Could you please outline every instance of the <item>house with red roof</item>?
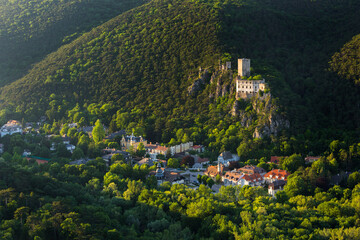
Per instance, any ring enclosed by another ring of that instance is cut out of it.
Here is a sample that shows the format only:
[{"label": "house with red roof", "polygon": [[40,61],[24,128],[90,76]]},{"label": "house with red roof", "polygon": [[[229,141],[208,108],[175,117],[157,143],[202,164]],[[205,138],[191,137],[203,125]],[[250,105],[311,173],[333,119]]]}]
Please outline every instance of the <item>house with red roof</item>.
[{"label": "house with red roof", "polygon": [[245,165],[245,166],[236,170],[236,171],[241,172],[245,174],[249,174],[249,175],[257,173],[263,176],[264,175],[266,174],[266,171],[262,168],[250,165]]},{"label": "house with red roof", "polygon": [[190,148],[191,150],[199,152],[199,153],[204,152],[205,149],[203,145],[195,145]]},{"label": "house with red roof", "polygon": [[253,186],[261,186],[264,182],[264,178],[259,173],[249,174],[245,174],[241,172],[235,171],[230,171],[228,172],[227,172],[223,175],[222,180],[225,186],[232,185],[236,186],[234,185],[240,186],[242,187],[246,185]]},{"label": "house with red roof", "polygon": [[218,175],[220,175],[221,176],[225,169],[225,168],[223,164],[219,164],[215,166],[209,166],[204,173],[206,175],[212,178],[214,178]]},{"label": "house with red roof", "polygon": [[264,178],[267,183],[271,183],[276,181],[278,180],[282,180],[287,181],[287,177],[291,174],[285,170],[279,169],[274,169],[264,175]]}]

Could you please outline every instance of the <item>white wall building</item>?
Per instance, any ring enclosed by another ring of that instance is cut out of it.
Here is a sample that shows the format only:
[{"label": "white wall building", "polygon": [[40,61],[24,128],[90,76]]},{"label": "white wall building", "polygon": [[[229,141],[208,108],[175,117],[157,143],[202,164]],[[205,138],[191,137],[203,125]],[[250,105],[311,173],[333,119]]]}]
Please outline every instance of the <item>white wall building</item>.
[{"label": "white wall building", "polygon": [[14,134],[15,133],[22,133],[22,130],[21,123],[15,120],[9,120],[6,124],[1,127],[0,132],[1,137],[2,137],[9,134],[10,135]]},{"label": "white wall building", "polygon": [[260,91],[264,91],[266,86],[265,80],[264,79],[260,80],[249,80],[237,78],[236,81],[236,92],[238,93],[242,93],[255,94],[259,92]]},{"label": "white wall building", "polygon": [[230,154],[232,153],[228,151],[224,151],[226,152],[223,152],[219,155],[218,159],[218,163],[222,164],[227,167],[228,167],[230,162],[235,161],[237,161],[241,158],[239,156],[235,154]]},{"label": "white wall building", "polygon": [[240,186],[242,187],[246,185],[253,186],[261,186],[265,183],[263,176],[257,173],[251,174],[244,174],[240,172],[234,171],[230,171],[232,172],[227,172],[222,176],[222,180],[225,186],[233,185],[234,186]]}]

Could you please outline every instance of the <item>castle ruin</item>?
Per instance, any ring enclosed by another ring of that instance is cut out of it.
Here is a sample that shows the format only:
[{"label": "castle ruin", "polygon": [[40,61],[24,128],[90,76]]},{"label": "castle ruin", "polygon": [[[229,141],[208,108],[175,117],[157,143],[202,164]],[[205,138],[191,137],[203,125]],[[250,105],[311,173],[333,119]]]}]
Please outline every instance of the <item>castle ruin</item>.
[{"label": "castle ruin", "polygon": [[246,99],[256,95],[257,94],[261,91],[264,91],[266,87],[265,79],[257,80],[249,80],[250,74],[250,59],[242,58],[243,59],[238,59],[238,75],[236,78],[236,98],[239,99],[239,98]]}]

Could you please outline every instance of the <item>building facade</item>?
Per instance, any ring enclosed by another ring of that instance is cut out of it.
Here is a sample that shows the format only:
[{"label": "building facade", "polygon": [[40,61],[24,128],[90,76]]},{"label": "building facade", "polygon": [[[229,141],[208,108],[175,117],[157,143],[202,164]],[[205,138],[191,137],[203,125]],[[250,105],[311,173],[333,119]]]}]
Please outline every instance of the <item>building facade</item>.
[{"label": "building facade", "polygon": [[133,135],[127,136],[123,136],[120,143],[123,150],[129,150],[132,146],[134,150],[136,150],[139,144],[142,143],[143,143],[144,146],[147,146],[147,140],[146,140],[141,136],[137,137],[132,134]]}]

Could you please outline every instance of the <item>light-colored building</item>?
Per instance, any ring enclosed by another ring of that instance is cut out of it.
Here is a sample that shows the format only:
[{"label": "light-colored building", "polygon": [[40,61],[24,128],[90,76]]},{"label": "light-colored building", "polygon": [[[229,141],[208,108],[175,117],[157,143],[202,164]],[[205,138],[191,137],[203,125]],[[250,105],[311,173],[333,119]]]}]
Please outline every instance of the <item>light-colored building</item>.
[{"label": "light-colored building", "polygon": [[167,169],[161,167],[160,163],[158,163],[156,171],[151,171],[149,174],[149,176],[155,176],[159,185],[166,181],[170,182],[172,184],[184,184],[185,182],[185,177],[180,174],[179,172],[171,171]]},{"label": "light-colored building", "polygon": [[266,87],[266,84],[265,79],[259,79],[249,80],[248,77],[250,77],[250,59],[241,58],[243,59],[238,59],[238,75],[236,78],[236,98],[249,98],[256,95],[257,94],[261,91],[265,91]]},{"label": "light-colored building", "polygon": [[74,149],[75,151],[75,146],[71,144],[67,144],[66,147],[66,148],[69,152],[73,153]]},{"label": "light-colored building", "polygon": [[4,151],[4,145],[2,144],[0,144],[0,153],[1,155]]},{"label": "light-colored building", "polygon": [[262,175],[260,176],[264,176],[266,173],[266,171],[262,168],[250,165],[245,165],[245,166],[236,170],[237,171],[242,173],[245,174],[251,175],[256,173]]},{"label": "light-colored building", "polygon": [[136,150],[139,144],[142,143],[143,143],[144,146],[147,146],[147,140],[145,140],[142,136],[136,137],[133,133],[129,136],[123,136],[120,143],[123,150],[128,150],[132,146],[134,150]]},{"label": "light-colored building", "polygon": [[285,170],[278,169],[274,169],[264,175],[265,181],[268,183],[272,183],[278,180],[282,180],[287,181],[287,177],[291,174]]},{"label": "light-colored building", "polygon": [[205,151],[205,147],[202,145],[195,145],[191,147],[190,150],[196,151],[200,153]]},{"label": "light-colored building", "polygon": [[236,89],[237,93],[243,93],[251,95],[255,95],[256,94],[260,91],[264,91],[266,87],[266,84],[264,79],[260,80],[251,80],[241,79],[238,77],[237,76],[236,83]]},{"label": "light-colored building", "polygon": [[253,186],[261,186],[265,183],[263,176],[258,173],[250,174],[245,174],[241,172],[235,171],[230,171],[226,173],[222,176],[222,180],[225,186],[234,185],[240,186],[242,187],[246,185]]},{"label": "light-colored building", "polygon": [[273,197],[275,197],[275,195],[278,191],[282,191],[283,190],[285,185],[286,185],[286,181],[282,180],[279,180],[275,181],[269,184],[268,189],[268,194],[272,196]]},{"label": "light-colored building", "polygon": [[230,163],[230,162],[234,161],[238,161],[240,158],[239,156],[235,154],[231,154],[231,152],[227,151],[225,151],[220,154],[218,158],[218,162],[222,164],[226,167],[228,167]]},{"label": "light-colored building", "polygon": [[216,179],[214,178],[218,175],[222,176],[222,172],[223,173],[225,168],[223,164],[218,163],[218,165],[216,166],[209,166],[204,173],[204,175],[206,175],[210,177]]},{"label": "light-colored building", "polygon": [[193,142],[186,142],[188,143],[183,143],[173,146],[170,147],[170,153],[172,156],[176,154],[184,152],[192,149],[193,145]]},{"label": "light-colored building", "polygon": [[17,133],[22,133],[22,127],[20,122],[15,120],[9,120],[8,122],[1,127],[0,132],[1,137],[5,136],[6,135],[11,135]]}]

